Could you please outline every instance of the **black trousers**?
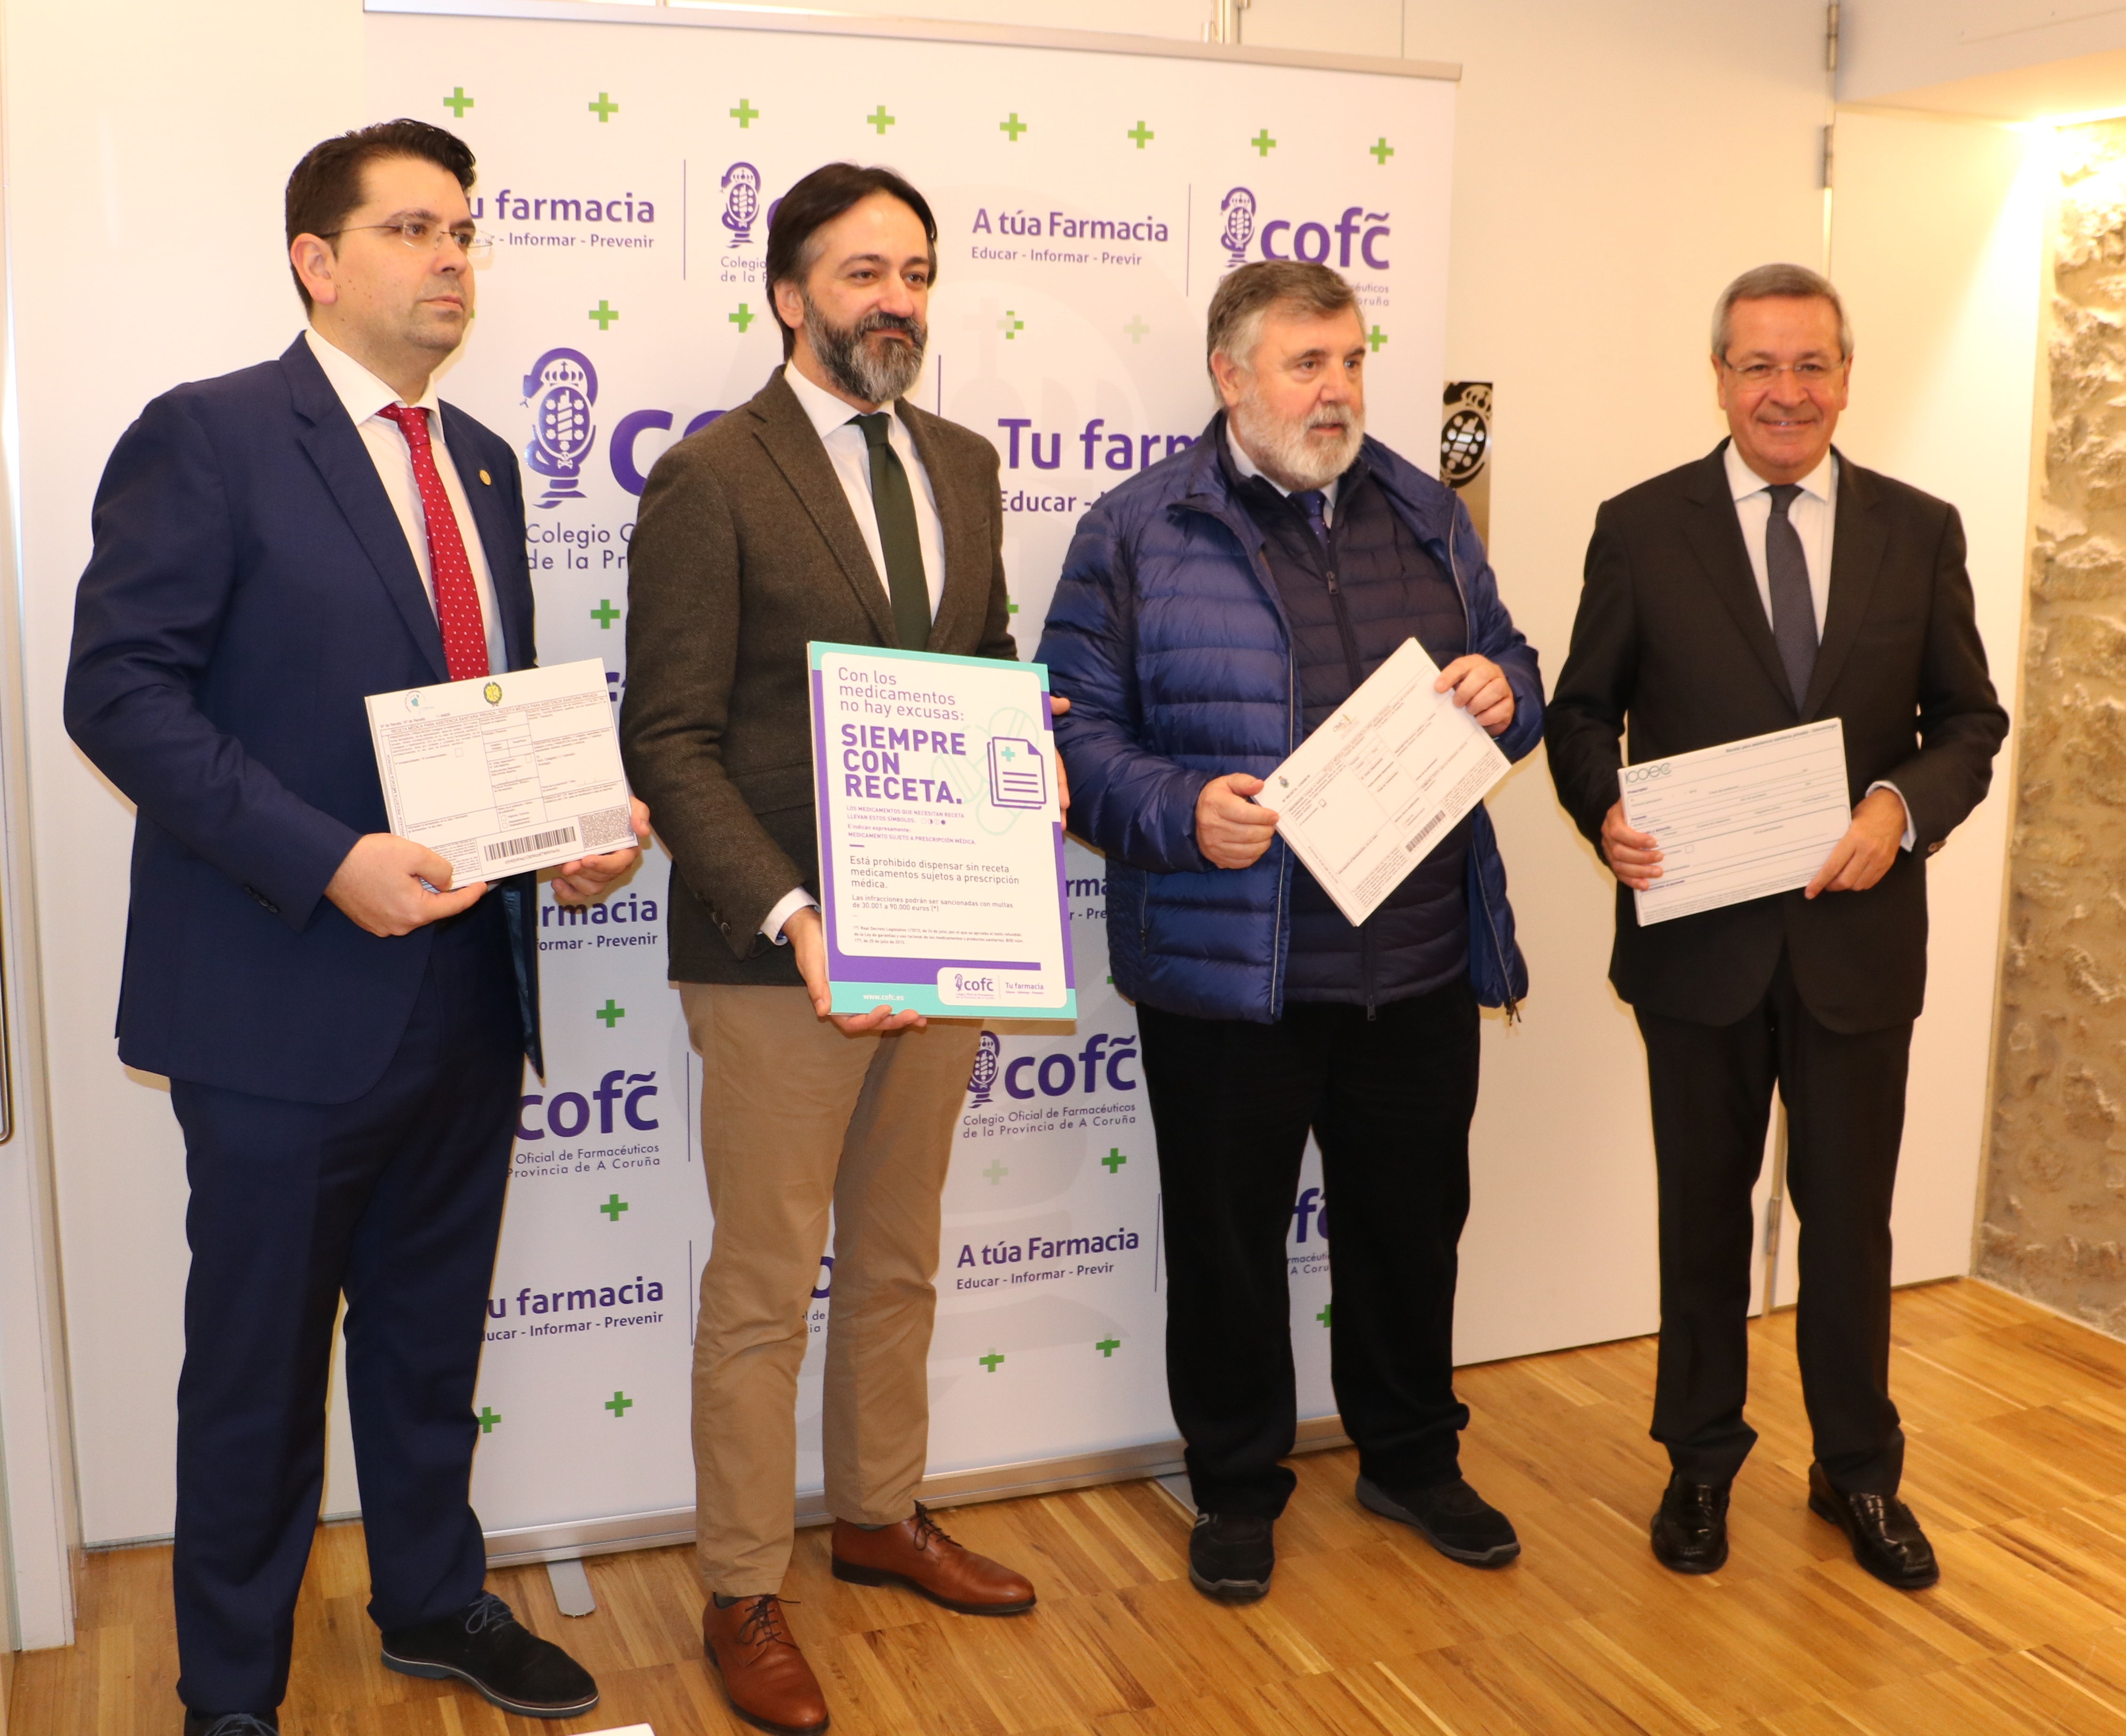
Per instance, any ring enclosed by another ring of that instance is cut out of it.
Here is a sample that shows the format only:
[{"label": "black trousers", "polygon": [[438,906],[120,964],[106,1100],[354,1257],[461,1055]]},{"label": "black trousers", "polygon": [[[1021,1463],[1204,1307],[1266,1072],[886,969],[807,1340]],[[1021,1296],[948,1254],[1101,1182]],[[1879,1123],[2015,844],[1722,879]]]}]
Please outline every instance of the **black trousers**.
[{"label": "black trousers", "polygon": [[1902,1136],[1911,1023],[1859,1034],[1834,1033],[1817,1021],[1801,1001],[1783,954],[1764,1001],[1737,1024],[1713,1028],[1638,1012],[1647,1057],[1658,1173],[1661,1332],[1652,1433],[1687,1479],[1717,1483],[1736,1474],[1757,1437],[1743,1417],[1747,1383],[1746,1320],[1755,1232],[1750,1196],[1761,1165],[1774,1083],[1788,1109],[1788,1190],[1799,1220],[1798,1352],[1816,1456],[1835,1487],[1850,1492],[1895,1493],[1902,1474],[1904,1440],[1887,1388],[1892,1200]]},{"label": "black trousers", "polygon": [[266,1710],[280,1704],[286,1687],[295,1601],[320,1510],[331,1334],[344,1290],[348,1397],[371,1581],[371,1616],[387,1630],[448,1615],[480,1593],[485,1568],[481,1528],[467,1498],[477,1426],[472,1402],[522,1076],[522,1026],[501,901],[492,895],[435,934],[428,975],[400,1048],[379,1083],[361,1098],[337,1106],[286,1102],[175,1080],[172,1099],[187,1141],[191,1265],[185,1301],[186,1353],[178,1390],[177,1502],[173,1573],[182,1701],[198,1711]]},{"label": "black trousers", "polygon": [[1169,1394],[1198,1505],[1204,1511],[1277,1516],[1297,1482],[1281,1461],[1294,1445],[1297,1410],[1287,1278],[1287,1244],[1306,1138],[1311,1128],[1322,1150],[1331,1269],[1331,1373],[1344,1425],[1359,1448],[1361,1472],[1389,1489],[1424,1488],[1457,1476],[1458,1435],[1469,1417],[1453,1388],[1453,1321],[1458,1241],[1469,1208],[1467,1136],[1478,1088],[1479,1024],[1472,991],[1463,979],[1429,995],[1384,1005],[1370,1022],[1361,1006],[1289,1002],[1278,1024],[1198,1019],[1139,1007],[1145,1076],[1158,1145],[1168,1275],[1167,1362]]}]

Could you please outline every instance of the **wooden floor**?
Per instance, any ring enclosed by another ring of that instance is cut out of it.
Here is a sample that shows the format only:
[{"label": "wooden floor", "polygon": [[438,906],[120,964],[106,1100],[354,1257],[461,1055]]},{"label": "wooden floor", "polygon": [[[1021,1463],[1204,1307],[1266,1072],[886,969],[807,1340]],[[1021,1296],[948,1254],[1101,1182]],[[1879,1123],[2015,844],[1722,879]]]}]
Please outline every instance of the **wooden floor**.
[{"label": "wooden floor", "polygon": [[[1763,1437],[1735,1494],[1729,1568],[1694,1581],[1661,1569],[1645,1541],[1665,1464],[1646,1436],[1653,1342],[1630,1341],[1465,1370],[1461,1389],[1475,1412],[1463,1453],[1470,1480],[1514,1519],[1525,1547],[1519,1563],[1489,1574],[1456,1566],[1353,1503],[1350,1452],[1302,1458],[1271,1596],[1245,1610],[1211,1605],[1185,1579],[1186,1521],[1152,1484],[1131,1484],[954,1511],[947,1522],[961,1540],[1029,1571],[1042,1592],[1039,1610],[1019,1620],[960,1619],[904,1594],[833,1582],[822,1530],[800,1533],[791,1614],[843,1736],[1269,1736],[1750,1732],[1768,1736],[2010,1736],[2048,1731],[2126,1736],[2126,1346],[1969,1281],[1900,1293],[1893,1384],[1911,1439],[1905,1492],[1929,1528],[1944,1568],[1939,1588],[1900,1595],[1866,1578],[1803,1499],[1808,1450],[1792,1353],[1792,1313],[1758,1327],[1752,1417]],[[499,1572],[489,1582],[535,1630],[567,1645],[602,1684],[598,1710],[565,1726],[506,1719],[470,1695],[384,1672],[368,1620],[359,1527],[323,1529],[299,1610],[288,1736],[519,1736],[650,1723],[659,1736],[737,1731],[698,1648],[700,1598],[686,1550],[604,1557],[588,1563],[598,1613],[579,1620],[556,1613],[542,1568]],[[83,1582],[78,1645],[21,1658],[9,1736],[172,1736],[179,1729],[165,1549],[92,1557]]]}]

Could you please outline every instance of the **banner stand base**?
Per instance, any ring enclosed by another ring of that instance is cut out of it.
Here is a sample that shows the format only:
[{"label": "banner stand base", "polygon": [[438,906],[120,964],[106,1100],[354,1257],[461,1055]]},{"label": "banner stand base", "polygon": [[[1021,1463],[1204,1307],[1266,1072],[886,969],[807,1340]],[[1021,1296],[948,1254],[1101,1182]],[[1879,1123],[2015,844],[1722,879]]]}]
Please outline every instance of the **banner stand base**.
[{"label": "banner stand base", "polygon": [[[1036,1460],[928,1477],[918,1492],[925,1506],[938,1508],[1033,1496],[1125,1481],[1181,1477],[1184,1471],[1182,1442],[1176,1439],[1051,1459]],[[683,1507],[608,1518],[567,1521],[486,1533],[487,1563],[489,1568],[575,1559],[598,1554],[690,1544],[694,1540],[694,1509]],[[1297,1427],[1296,1454],[1349,1445],[1338,1416],[1302,1420]],[[795,1517],[800,1527],[830,1522],[822,1492],[815,1491],[798,1495]]]}]

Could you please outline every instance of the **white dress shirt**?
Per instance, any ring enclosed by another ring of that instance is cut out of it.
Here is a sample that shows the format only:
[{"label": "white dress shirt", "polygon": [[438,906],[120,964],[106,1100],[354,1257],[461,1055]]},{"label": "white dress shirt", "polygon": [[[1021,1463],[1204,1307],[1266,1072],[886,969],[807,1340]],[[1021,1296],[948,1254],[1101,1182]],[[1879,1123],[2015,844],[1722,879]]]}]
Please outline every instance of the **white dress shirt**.
[{"label": "white dress shirt", "polygon": [[[1808,576],[1817,638],[1820,646],[1827,616],[1839,471],[1836,456],[1827,450],[1822,461],[1798,485],[1801,490],[1789,503],[1788,516],[1799,538]],[[1772,510],[1768,484],[1750,468],[1732,438],[1724,452],[1727,476],[1759,593],[1769,622],[1774,619],[1765,537]],[[1902,848],[1908,851],[1914,847],[1916,835],[1907,803]],[[1879,779],[1865,793],[1887,788],[1905,801],[1895,784]]]},{"label": "white dress shirt", "polygon": [[[806,378],[794,366],[786,364],[782,373],[822,441],[889,599],[891,592],[871,486],[868,445],[862,430],[853,421],[859,411]],[[909,475],[932,617],[935,619],[945,573],[941,523],[932,485],[905,421],[888,405],[888,443]]]},{"label": "white dress shirt", "polygon": [[[1838,475],[1836,456],[1827,451],[1817,467],[1798,482],[1801,491],[1790,503],[1788,515],[1799,537],[1809,578],[1817,638],[1820,644],[1826,617],[1835,525],[1835,505]],[[1773,617],[1765,544],[1771,509],[1769,485],[1751,470],[1731,439],[1724,454],[1727,477],[1757,586],[1769,622]]]},{"label": "white dress shirt", "polygon": [[[435,603],[426,516],[407,438],[398,424],[379,414],[385,408],[404,402],[395,390],[311,327],[305,337],[363,441],[403,529],[432,609]],[[476,588],[490,671],[500,672],[508,668],[503,635],[487,559],[461,479],[448,451],[433,382],[413,405],[427,409],[431,448],[468,558]]]},{"label": "white dress shirt", "polygon": [[[794,365],[786,364],[782,372],[821,439],[890,602],[891,589],[872,490],[868,442],[853,419],[858,413],[849,404],[807,379]],[[942,527],[932,485],[904,420],[888,405],[888,443],[909,474],[932,619],[936,616],[945,576]],[[777,944],[787,944],[782,929],[799,909],[816,908],[816,901],[801,887],[794,888],[773,906],[761,925],[761,933]]]}]

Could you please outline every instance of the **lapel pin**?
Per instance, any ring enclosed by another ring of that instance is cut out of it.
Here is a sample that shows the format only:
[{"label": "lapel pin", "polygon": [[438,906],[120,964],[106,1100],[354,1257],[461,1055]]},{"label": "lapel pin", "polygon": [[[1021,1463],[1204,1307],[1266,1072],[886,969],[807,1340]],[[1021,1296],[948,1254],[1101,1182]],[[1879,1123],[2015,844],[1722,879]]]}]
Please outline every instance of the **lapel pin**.
[{"label": "lapel pin", "polygon": [[492,479],[489,471],[483,468],[478,473],[483,485],[491,485]]}]

